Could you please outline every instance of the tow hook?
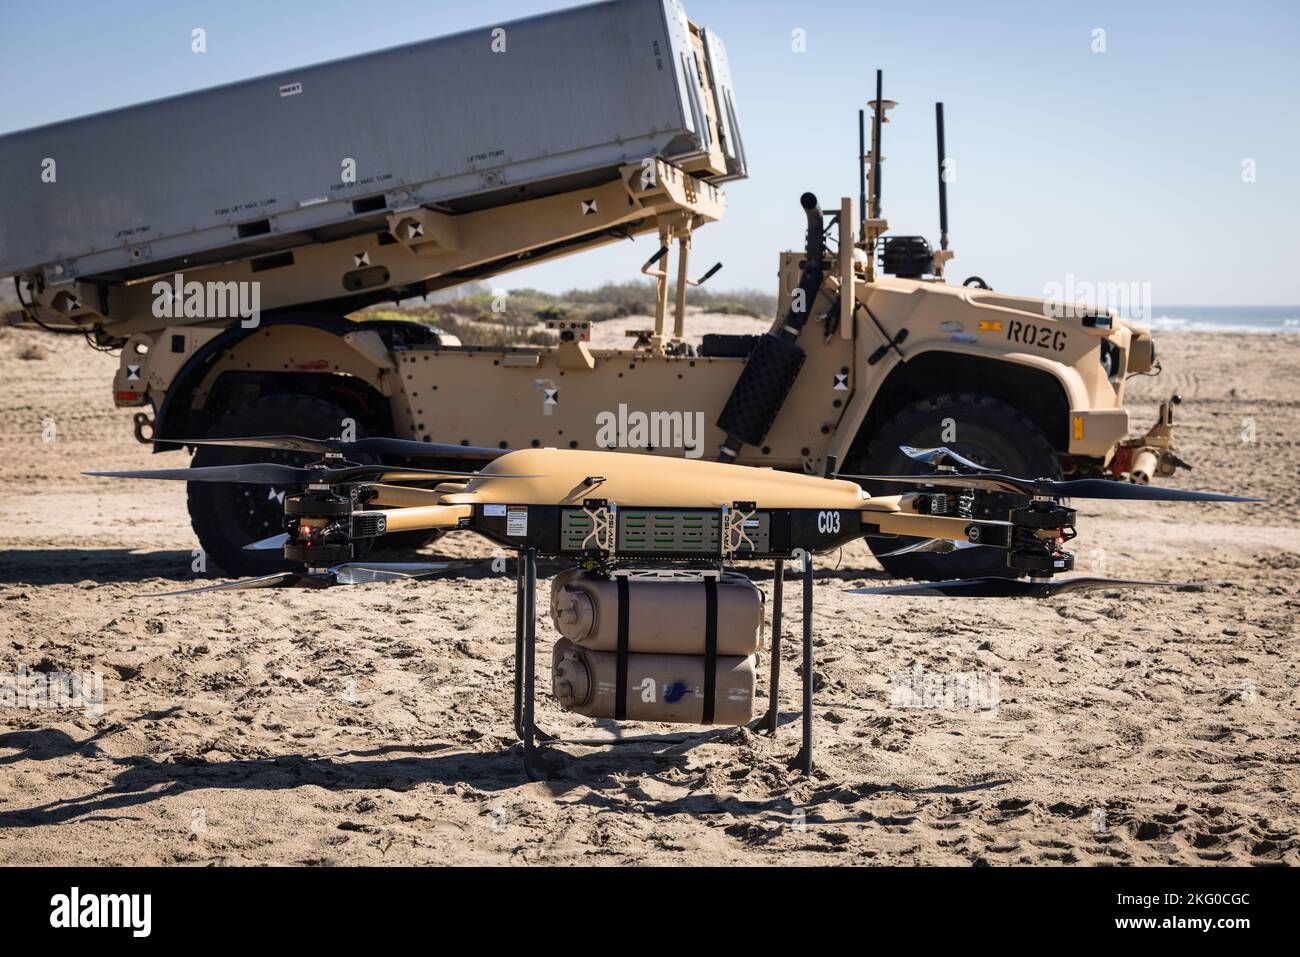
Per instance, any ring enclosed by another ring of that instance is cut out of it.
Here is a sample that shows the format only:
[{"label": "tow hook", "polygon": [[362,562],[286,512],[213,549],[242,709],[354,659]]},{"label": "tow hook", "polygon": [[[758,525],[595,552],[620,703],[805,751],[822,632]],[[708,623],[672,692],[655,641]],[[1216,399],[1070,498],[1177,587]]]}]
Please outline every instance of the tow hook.
[{"label": "tow hook", "polygon": [[1182,402],[1181,396],[1176,393],[1160,405],[1157,421],[1142,438],[1127,440],[1118,447],[1109,469],[1116,478],[1125,479],[1136,484],[1149,484],[1154,476],[1167,477],[1172,476],[1178,468],[1191,469],[1191,465],[1180,458],[1174,450],[1173,435],[1173,409]]},{"label": "tow hook", "polygon": [[1150,484],[1153,475],[1168,477],[1173,475],[1178,468],[1191,469],[1191,465],[1180,458],[1170,448],[1162,451],[1150,448],[1142,448],[1133,458],[1133,463],[1129,473],[1129,481],[1135,484]]},{"label": "tow hook", "polygon": [[152,443],[155,432],[155,420],[144,412],[136,412],[133,417],[134,436],[137,442],[144,444]]}]

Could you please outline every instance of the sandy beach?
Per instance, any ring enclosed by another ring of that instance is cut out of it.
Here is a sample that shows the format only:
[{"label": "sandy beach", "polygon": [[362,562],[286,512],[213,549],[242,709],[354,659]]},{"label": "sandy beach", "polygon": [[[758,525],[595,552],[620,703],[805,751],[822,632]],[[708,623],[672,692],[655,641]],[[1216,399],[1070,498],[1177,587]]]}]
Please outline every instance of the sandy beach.
[{"label": "sandy beach", "polygon": [[[109,386],[116,359],[90,351],[80,340],[9,329],[0,334],[0,473],[6,488],[0,537],[0,671],[102,673],[104,710],[0,707],[0,864],[526,864],[1300,864],[1300,635],[1300,549],[1296,508],[1300,453],[1300,335],[1161,334],[1164,375],[1129,382],[1134,429],[1147,427],[1161,398],[1180,391],[1179,451],[1195,468],[1173,484],[1266,495],[1265,506],[1079,503],[1078,568],[1093,574],[1203,582],[1180,591],[1098,592],[1031,602],[855,597],[845,589],[884,578],[862,543],[820,559],[815,623],[817,772],[809,779],[786,768],[797,747],[798,642],[786,641],[781,730],[775,739],[738,728],[683,735],[677,744],[563,749],[552,781],[528,783],[510,727],[514,572],[318,592],[256,591],[169,598],[146,597],[194,579],[184,485],[86,479],[80,471],[183,465],[182,454],[155,456],[131,437],[131,410],[114,410]],[[999,693],[991,707],[900,707],[898,692],[916,674],[995,674]],[[548,695],[552,627],[539,620],[539,725],[562,737],[612,733],[613,727],[563,713]],[[463,534],[440,540],[425,555],[489,556],[495,546]],[[787,631],[798,623],[796,588],[786,588]]]}]

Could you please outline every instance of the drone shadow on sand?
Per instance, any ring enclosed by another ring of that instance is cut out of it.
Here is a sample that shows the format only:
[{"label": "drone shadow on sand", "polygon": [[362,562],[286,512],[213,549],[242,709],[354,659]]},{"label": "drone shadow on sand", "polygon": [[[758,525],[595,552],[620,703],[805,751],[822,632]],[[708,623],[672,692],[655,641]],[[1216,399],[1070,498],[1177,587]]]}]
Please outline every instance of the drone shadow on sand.
[{"label": "drone shadow on sand", "polygon": [[[468,785],[489,793],[527,785],[518,744],[491,751],[469,751],[449,742],[423,744],[396,744],[326,756],[293,754],[215,762],[202,760],[161,760],[137,755],[110,759],[121,768],[107,787],[76,797],[0,812],[0,828],[20,828],[132,818],[131,811],[156,801],[213,789],[277,792],[312,786],[334,791],[363,790],[409,791],[423,784]],[[596,749],[584,752],[543,750],[543,760],[552,770],[552,778],[539,785],[556,801],[613,811],[650,808],[654,815],[686,814],[704,817],[725,814],[779,823],[789,819],[794,807],[789,797],[776,796],[754,799],[714,791],[697,769],[690,768],[690,750],[737,733],[735,728],[670,736],[656,745]],[[26,760],[50,761],[75,756],[91,760],[106,758],[98,739],[121,729],[117,725],[80,741],[58,729],[34,729],[0,734],[0,750],[16,751],[0,757],[0,765]],[[808,824],[862,821],[863,815],[850,809],[844,797],[886,791],[916,795],[990,789],[1009,782],[995,780],[962,787],[943,785],[916,790],[891,784],[864,784],[849,788],[827,781],[802,805]],[[797,744],[794,735],[784,735],[792,753]],[[782,724],[797,722],[797,715],[782,715]],[[141,717],[166,717],[165,711]],[[662,792],[686,790],[676,797]]]},{"label": "drone shadow on sand", "polygon": [[[401,744],[324,756],[293,754],[215,762],[158,760],[140,755],[110,759],[120,767],[107,787],[80,796],[25,808],[10,808],[0,813],[0,828],[37,827],[71,822],[132,818],[131,811],[158,800],[215,789],[275,792],[313,786],[333,791],[411,790],[423,784],[450,786],[465,783],[485,792],[501,791],[527,784],[519,745],[486,752],[466,751],[451,742],[432,742],[425,744]],[[622,750],[621,760],[613,761],[605,754],[565,755],[558,763],[558,776],[542,785],[556,798],[575,788],[627,790],[613,775],[661,776],[670,768],[686,768],[688,746],[652,752]],[[55,728],[0,734],[0,750],[19,749],[16,754],[0,757],[0,764],[26,759],[55,760],[73,755],[92,759],[105,757],[94,737],[80,741]]]}]

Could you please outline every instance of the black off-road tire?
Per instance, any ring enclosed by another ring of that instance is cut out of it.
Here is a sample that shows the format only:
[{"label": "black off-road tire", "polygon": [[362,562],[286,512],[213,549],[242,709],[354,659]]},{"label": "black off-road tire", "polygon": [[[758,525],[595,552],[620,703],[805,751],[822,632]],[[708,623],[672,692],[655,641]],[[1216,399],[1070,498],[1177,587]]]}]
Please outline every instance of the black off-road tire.
[{"label": "black off-road tire", "polygon": [[[292,567],[278,551],[245,552],[244,545],[282,532],[283,495],[301,491],[301,485],[282,488],[226,483],[192,483],[187,484],[187,502],[192,525],[208,560],[230,575],[262,575]],[[319,398],[290,394],[271,394],[260,397],[234,409],[214,421],[206,434],[211,437],[222,437],[285,434],[325,437],[339,434],[348,412]],[[274,450],[200,446],[192,459],[193,467],[254,462],[273,462],[302,466],[320,457],[312,454]]]},{"label": "black off-road tire", "polygon": [[[1039,427],[1023,413],[1002,400],[979,394],[947,393],[921,399],[895,413],[870,439],[864,452],[842,470],[850,474],[916,474],[924,468],[898,451],[901,445],[926,448],[944,445],[980,463],[1018,477],[1060,479],[1061,471],[1058,455]],[[945,555],[921,553],[883,558],[879,555],[921,540],[916,538],[867,539],[885,570],[895,577],[928,580],[946,580],[986,576],[1019,577],[1006,567],[1006,554],[1002,549],[982,548],[964,550]],[[974,517],[1005,520],[1009,508],[1017,499],[999,493],[976,493]],[[886,483],[863,483],[872,494],[887,495],[909,490],[908,486]],[[956,440],[941,441],[950,418]]]}]

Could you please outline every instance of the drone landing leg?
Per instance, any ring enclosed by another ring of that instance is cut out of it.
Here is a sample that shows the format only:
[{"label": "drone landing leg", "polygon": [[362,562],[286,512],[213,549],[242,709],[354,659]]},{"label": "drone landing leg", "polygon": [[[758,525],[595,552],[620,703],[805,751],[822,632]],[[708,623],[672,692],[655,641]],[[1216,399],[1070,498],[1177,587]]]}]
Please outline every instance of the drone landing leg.
[{"label": "drone landing leg", "polygon": [[813,743],[812,736],[813,708],[813,655],[812,632],[813,596],[813,567],[811,554],[806,552],[803,556],[804,567],[803,584],[803,667],[802,684],[803,696],[802,719],[802,747],[792,762],[792,766],[802,770],[804,774],[811,774],[813,766]]},{"label": "drone landing leg", "polygon": [[774,570],[771,663],[769,695],[769,708],[765,720],[768,733],[774,737],[777,732],[779,720],[779,699],[783,603],[784,560],[776,560]]},{"label": "drone landing leg", "polygon": [[522,551],[517,560],[516,621],[514,668],[514,704],[513,711],[515,732],[520,741],[524,740],[523,715],[523,689],[522,665],[524,653],[525,567]]},{"label": "drone landing leg", "polygon": [[[529,547],[524,554],[523,586],[522,657],[522,694],[523,702],[522,713],[523,749],[525,770],[530,780],[537,781],[546,779],[545,771],[538,765],[534,729],[536,608],[536,549]],[[520,667],[520,661],[516,659],[517,674]]]}]

